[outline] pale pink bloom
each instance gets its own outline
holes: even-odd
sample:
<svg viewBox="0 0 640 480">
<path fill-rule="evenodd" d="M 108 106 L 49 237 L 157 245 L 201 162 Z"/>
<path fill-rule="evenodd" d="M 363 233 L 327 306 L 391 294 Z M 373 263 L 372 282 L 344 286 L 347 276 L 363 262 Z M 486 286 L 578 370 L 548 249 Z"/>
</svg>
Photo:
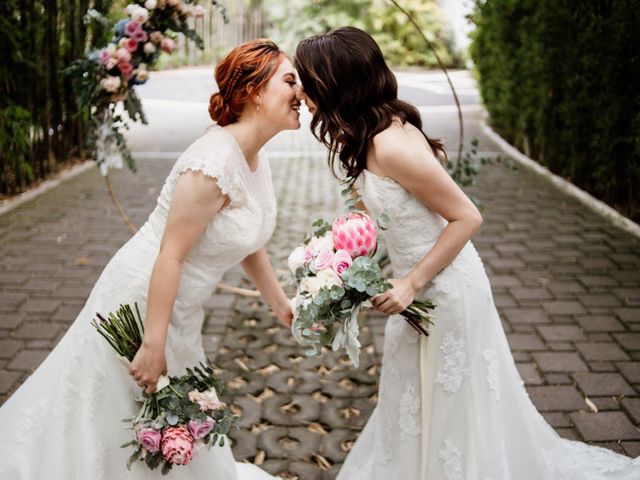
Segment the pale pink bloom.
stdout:
<svg viewBox="0 0 640 480">
<path fill-rule="evenodd" d="M 121 62 L 130 62 L 131 58 L 131 53 L 128 49 L 124 48 L 119 48 L 115 53 L 115 58 L 116 58 Z"/>
<path fill-rule="evenodd" d="M 154 453 L 158 451 L 160 447 L 162 436 L 161 432 L 152 428 L 142 428 L 138 433 L 138 441 L 148 452 Z"/>
<path fill-rule="evenodd" d="M 146 9 L 151 10 L 155 9 L 157 5 L 157 0 L 146 0 L 145 4 L 144 5 Z"/>
<path fill-rule="evenodd" d="M 170 427 L 164 430 L 161 443 L 162 453 L 165 460 L 172 464 L 181 465 L 185 465 L 189 463 L 192 457 L 194 438 L 188 430 L 182 426 L 177 427 Z"/>
<path fill-rule="evenodd" d="M 188 428 L 190 432 L 195 439 L 199 439 L 203 438 L 212 431 L 216 424 L 215 420 L 207 416 L 205 420 L 200 422 L 194 420 L 188 421 Z"/>
<path fill-rule="evenodd" d="M 181 4 L 181 0 L 167 0 L 167 4 L 170 6 L 172 6 L 176 7 L 180 5 Z"/>
<path fill-rule="evenodd" d="M 162 41 L 163 37 L 161 32 L 157 31 L 155 31 L 148 35 L 150 39 L 153 43 L 158 44 Z"/>
<path fill-rule="evenodd" d="M 313 237 L 309 242 L 309 246 L 313 251 L 316 257 L 322 250 L 329 249 L 334 250 L 334 245 L 331 232 L 327 232 L 324 236 L 320 237 Z"/>
<path fill-rule="evenodd" d="M 192 390 L 188 395 L 189 400 L 196 403 L 200 406 L 200 410 L 204 412 L 212 410 L 214 411 L 220 409 L 226 408 L 226 403 L 220 401 L 214 388 L 212 388 L 204 392 L 200 392 L 196 390 Z"/>
<path fill-rule="evenodd" d="M 353 264 L 353 260 L 349 252 L 345 250 L 339 250 L 333 255 L 332 266 L 333 270 L 339 275 L 341 276 L 345 270 L 346 270 Z"/>
<path fill-rule="evenodd" d="M 354 257 L 363 256 L 374 252 L 377 244 L 377 228 L 375 224 L 368 215 L 361 213 L 349 213 L 346 219 L 342 216 L 335 220 L 332 227 L 332 233 L 334 245 L 337 250 L 342 249 L 346 250 Z"/>
<path fill-rule="evenodd" d="M 175 43 L 172 39 L 164 37 L 161 41 L 161 42 L 160 46 L 162 50 L 168 53 L 172 53 L 172 52 L 175 48 Z"/>
<path fill-rule="evenodd" d="M 128 78 L 132 76 L 133 72 L 133 67 L 131 63 L 127 62 L 119 62 L 117 66 L 120 71 L 121 71 L 122 75 L 124 78 Z"/>
<path fill-rule="evenodd" d="M 334 255 L 333 250 L 329 249 L 325 249 L 320 252 L 316 258 L 314 264 L 317 272 L 319 271 L 332 266 L 333 259 Z"/>
<path fill-rule="evenodd" d="M 110 93 L 114 93 L 120 88 L 121 84 L 121 80 L 119 76 L 108 76 L 101 80 L 100 84 L 102 88 L 106 91 Z"/>
<path fill-rule="evenodd" d="M 110 70 L 117 66 L 118 62 L 119 62 L 118 58 L 114 57 L 110 57 L 107 61 L 105 68 L 108 70 Z"/>
</svg>

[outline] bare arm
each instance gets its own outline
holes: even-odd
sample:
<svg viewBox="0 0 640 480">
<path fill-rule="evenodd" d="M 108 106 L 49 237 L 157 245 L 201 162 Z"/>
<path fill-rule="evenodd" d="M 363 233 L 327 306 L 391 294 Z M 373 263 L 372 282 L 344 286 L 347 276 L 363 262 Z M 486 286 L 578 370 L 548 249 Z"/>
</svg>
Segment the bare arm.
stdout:
<svg viewBox="0 0 640 480">
<path fill-rule="evenodd" d="M 159 252 L 152 270 L 148 294 L 144 336 L 142 345 L 132 362 L 129 371 L 139 385 L 146 386 L 147 393 L 152 393 L 160 375 L 166 373 L 165 347 L 168 328 L 179 285 L 181 271 L 187 254 L 200 238 L 203 232 L 215 215 L 225 204 L 228 199 L 220 190 L 215 180 L 200 173 L 187 171 L 180 178 L 174 192 Z"/>
<path fill-rule="evenodd" d="M 464 246 L 482 224 L 482 218 L 477 208 L 452 179 L 433 154 L 421 134 L 413 126 L 392 126 L 374 140 L 374 158 L 373 165 L 381 174 L 390 177 L 402 186 L 429 209 L 439 214 L 449 222 L 433 247 L 413 268 L 405 277 L 390 281 L 395 287 L 374 299 L 374 305 L 380 310 L 389 314 L 400 313 L 414 300 L 416 293 L 423 289 L 439 272 L 453 261 Z"/>
<path fill-rule="evenodd" d="M 292 318 L 292 313 L 289 301 L 274 271 L 268 256 L 265 250 L 261 249 L 245 258 L 242 262 L 242 267 L 255 285 L 261 292 L 276 315 L 285 325 L 290 326 Z"/>
</svg>

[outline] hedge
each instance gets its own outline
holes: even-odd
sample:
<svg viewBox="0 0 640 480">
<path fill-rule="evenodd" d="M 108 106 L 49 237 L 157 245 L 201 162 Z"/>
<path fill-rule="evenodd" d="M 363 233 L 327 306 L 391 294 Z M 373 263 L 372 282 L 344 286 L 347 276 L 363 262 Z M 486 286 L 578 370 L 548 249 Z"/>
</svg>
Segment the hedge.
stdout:
<svg viewBox="0 0 640 480">
<path fill-rule="evenodd" d="M 545 166 L 601 199 L 636 221 L 640 221 L 640 0 L 487 0 L 477 2 L 471 19 L 476 26 L 470 51 L 478 79 L 481 96 L 489 113 L 491 126 L 516 147 Z"/>
</svg>

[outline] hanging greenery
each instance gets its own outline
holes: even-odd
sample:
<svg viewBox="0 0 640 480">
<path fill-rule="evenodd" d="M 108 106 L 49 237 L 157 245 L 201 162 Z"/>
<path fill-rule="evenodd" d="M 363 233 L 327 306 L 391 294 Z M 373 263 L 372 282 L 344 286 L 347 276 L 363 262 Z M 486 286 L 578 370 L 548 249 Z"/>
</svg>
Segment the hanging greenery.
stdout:
<svg viewBox="0 0 640 480">
<path fill-rule="evenodd" d="M 85 57 L 77 60 L 65 71 L 75 82 L 79 111 L 89 113 L 91 128 L 87 138 L 87 144 L 100 168 L 103 175 L 107 175 L 110 168 L 123 168 L 123 160 L 131 170 L 135 170 L 135 164 L 124 135 L 130 121 L 147 123 L 141 102 L 135 91 L 135 86 L 145 83 L 149 77 L 149 71 L 157 62 L 162 53 L 171 54 L 176 47 L 176 36 L 181 33 L 201 50 L 204 46 L 203 40 L 189 24 L 189 18 L 199 18 L 205 14 L 205 8 L 194 0 L 136 0 L 124 9 L 125 18 L 120 19 L 113 28 L 113 37 L 106 47 L 92 51 Z M 225 11 L 218 0 L 210 1 L 226 19 Z M 91 15 L 99 21 L 105 20 L 99 12 L 91 11 Z"/>
</svg>

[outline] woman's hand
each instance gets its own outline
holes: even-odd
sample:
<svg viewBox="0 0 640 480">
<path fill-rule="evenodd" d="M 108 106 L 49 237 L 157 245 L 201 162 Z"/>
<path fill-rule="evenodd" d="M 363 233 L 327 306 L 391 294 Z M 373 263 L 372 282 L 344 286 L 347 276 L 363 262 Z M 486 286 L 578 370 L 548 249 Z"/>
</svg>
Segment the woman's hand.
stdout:
<svg viewBox="0 0 640 480">
<path fill-rule="evenodd" d="M 160 376 L 166 374 L 167 370 L 166 357 L 165 359 L 164 348 L 153 347 L 143 343 L 136 354 L 129 368 L 129 372 L 133 377 L 138 385 L 143 388 L 147 394 L 151 394 L 155 392 L 157 383 Z"/>
<path fill-rule="evenodd" d="M 386 314 L 391 315 L 398 314 L 405 310 L 415 299 L 416 292 L 410 280 L 406 278 L 394 279 L 389 280 L 393 287 L 385 292 L 374 297 L 371 301 L 375 309 Z"/>
<path fill-rule="evenodd" d="M 275 314 L 283 324 L 287 327 L 291 327 L 292 322 L 293 318 L 293 312 L 290 303 L 287 301 L 281 305 L 276 308 L 272 308 Z"/>
</svg>

